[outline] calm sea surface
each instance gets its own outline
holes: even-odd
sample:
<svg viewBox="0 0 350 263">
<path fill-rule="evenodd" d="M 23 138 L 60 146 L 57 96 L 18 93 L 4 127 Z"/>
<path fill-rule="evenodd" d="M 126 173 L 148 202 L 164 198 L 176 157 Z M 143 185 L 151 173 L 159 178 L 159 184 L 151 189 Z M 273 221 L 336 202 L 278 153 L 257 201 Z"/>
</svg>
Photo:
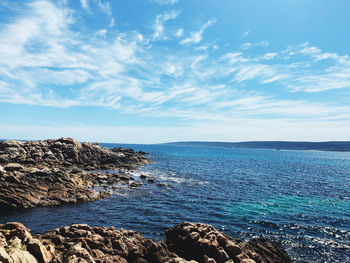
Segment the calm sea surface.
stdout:
<svg viewBox="0 0 350 263">
<path fill-rule="evenodd" d="M 149 157 L 156 163 L 144 167 L 134 174 L 136 180 L 140 180 L 138 176 L 142 173 L 155 177 L 158 181 L 167 183 L 168 187 L 159 187 L 154 184 L 149 184 L 135 189 L 123 188 L 119 189 L 117 194 L 100 201 L 50 208 L 38 208 L 22 211 L 18 211 L 0 215 L 0 223 L 11 221 L 19 221 L 31 228 L 33 233 L 44 232 L 45 230 L 75 223 L 86 223 L 90 225 L 100 225 L 137 230 L 146 236 L 158 240 L 164 239 L 164 229 L 182 221 L 201 222 L 210 224 L 230 235 L 244 239 L 259 236 L 263 236 L 283 246 L 291 255 L 296 262 L 350 262 L 350 153 L 306 151 L 284 151 L 253 149 L 239 149 L 173 146 L 155 145 L 139 145 L 101 144 L 108 147 L 123 146 L 152 153 Z"/>
</svg>

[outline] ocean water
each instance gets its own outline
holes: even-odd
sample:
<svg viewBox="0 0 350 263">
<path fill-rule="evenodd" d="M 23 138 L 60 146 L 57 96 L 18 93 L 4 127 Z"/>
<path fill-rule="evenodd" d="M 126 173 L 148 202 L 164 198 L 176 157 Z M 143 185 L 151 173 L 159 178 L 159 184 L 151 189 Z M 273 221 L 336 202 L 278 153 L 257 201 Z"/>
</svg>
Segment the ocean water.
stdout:
<svg viewBox="0 0 350 263">
<path fill-rule="evenodd" d="M 165 182 L 168 186 L 160 187 L 155 184 L 149 184 L 134 189 L 120 188 L 115 195 L 99 201 L 58 207 L 40 208 L 11 212 L 0 215 L 0 222 L 19 221 L 31 228 L 33 233 L 39 233 L 51 228 L 78 223 L 86 223 L 92 226 L 96 225 L 113 226 L 117 228 L 134 229 L 146 236 L 158 240 L 164 239 L 164 230 L 182 221 L 201 222 L 210 224 L 230 235 L 244 239 L 262 236 L 278 244 L 288 251 L 295 262 L 350 262 L 350 153 L 307 151 L 282 151 L 259 149 L 241 149 L 194 147 L 155 145 L 122 145 L 104 144 L 108 147 L 120 146 L 129 147 L 151 153 L 149 157 L 155 162 L 134 173 L 135 179 L 139 181 L 140 174 L 148 174 L 156 178 L 158 182 Z"/>
</svg>

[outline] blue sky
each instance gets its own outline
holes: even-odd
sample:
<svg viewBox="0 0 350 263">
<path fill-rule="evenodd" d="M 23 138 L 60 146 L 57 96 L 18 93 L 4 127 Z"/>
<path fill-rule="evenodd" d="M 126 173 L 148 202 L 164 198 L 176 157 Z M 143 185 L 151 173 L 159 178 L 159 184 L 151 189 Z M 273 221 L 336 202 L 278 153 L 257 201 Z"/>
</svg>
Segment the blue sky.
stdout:
<svg viewBox="0 0 350 263">
<path fill-rule="evenodd" d="M 110 0 L 0 1 L 0 138 L 41 139 L 67 136 L 86 141 L 137 143 L 151 143 L 186 140 L 231 141 L 262 140 L 293 140 L 302 141 L 349 140 L 350 128 L 350 64 L 349 51 L 350 35 L 349 0 L 265 0 Z"/>
</svg>

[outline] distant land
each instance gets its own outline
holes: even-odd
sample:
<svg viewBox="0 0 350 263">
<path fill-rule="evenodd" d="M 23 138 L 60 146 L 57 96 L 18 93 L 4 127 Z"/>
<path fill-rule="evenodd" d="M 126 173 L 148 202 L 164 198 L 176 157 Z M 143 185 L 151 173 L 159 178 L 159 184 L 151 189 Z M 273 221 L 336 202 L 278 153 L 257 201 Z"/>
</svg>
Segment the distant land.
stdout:
<svg viewBox="0 0 350 263">
<path fill-rule="evenodd" d="M 165 143 L 165 145 L 184 146 L 210 147 L 216 147 L 239 148 L 250 148 L 265 149 L 288 150 L 307 150 L 330 151 L 335 151 L 346 152 L 350 151 L 350 141 L 338 141 L 316 142 L 304 142 L 282 141 L 258 141 L 236 142 L 217 142 L 195 141 L 184 141 L 182 142 L 175 142 Z"/>
</svg>

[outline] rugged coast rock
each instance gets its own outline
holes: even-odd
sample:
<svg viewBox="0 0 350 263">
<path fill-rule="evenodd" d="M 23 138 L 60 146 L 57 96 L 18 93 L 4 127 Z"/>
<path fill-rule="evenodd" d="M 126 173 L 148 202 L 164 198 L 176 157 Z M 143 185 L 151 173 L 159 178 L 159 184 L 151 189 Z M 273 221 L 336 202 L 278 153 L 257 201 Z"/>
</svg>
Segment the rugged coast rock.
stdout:
<svg viewBox="0 0 350 263">
<path fill-rule="evenodd" d="M 104 148 L 95 143 L 80 143 L 70 138 L 61 138 L 57 140 L 33 141 L 24 142 L 18 141 L 0 141 L 0 209 L 27 208 L 38 206 L 45 206 L 96 200 L 109 195 L 107 191 L 96 191 L 97 187 L 101 188 L 118 184 L 138 185 L 132 182 L 133 178 L 122 171 L 136 169 L 144 164 L 150 163 L 144 152 L 136 152 L 131 149 L 119 148 L 110 149 Z M 117 170 L 121 172 L 111 172 L 107 170 Z"/>
<path fill-rule="evenodd" d="M 14 163 L 34 166 L 39 165 L 51 167 L 69 167 L 73 166 L 85 169 L 85 170 L 108 169 L 134 169 L 143 164 L 149 163 L 149 159 L 144 156 L 145 152 L 136 152 L 131 149 L 126 149 L 121 147 L 112 149 L 102 147 L 97 143 L 80 143 L 71 138 L 61 138 L 56 140 L 51 139 L 42 141 L 28 141 L 26 142 L 9 140 L 0 142 L 0 164 L 5 164 Z"/>
<path fill-rule="evenodd" d="M 207 263 L 211 262 L 258 263 L 292 262 L 290 258 L 286 252 L 267 241 L 255 240 L 246 243 L 221 233 L 209 225 L 200 224 L 182 223 L 166 231 L 166 242 L 157 243 L 144 237 L 137 232 L 123 229 L 117 230 L 113 227 L 91 227 L 87 225 L 73 225 L 47 231 L 43 234 L 32 237 L 30 230 L 20 223 L 9 223 L 0 226 L 0 262 L 7 263 L 87 263 L 124 263 L 128 262 L 141 263 L 147 262 L 162 263 L 173 263 L 200 262 Z"/>
<path fill-rule="evenodd" d="M 213 227 L 209 225 L 198 223 L 197 224 L 184 222 L 166 231 L 166 243 L 169 249 L 185 259 L 192 259 L 201 262 L 226 263 L 230 262 L 253 263 L 275 263 L 284 262 L 288 263 L 292 261 L 288 253 L 269 242 L 263 239 L 253 239 L 246 243 L 238 239 L 233 238 L 220 232 Z"/>
</svg>

